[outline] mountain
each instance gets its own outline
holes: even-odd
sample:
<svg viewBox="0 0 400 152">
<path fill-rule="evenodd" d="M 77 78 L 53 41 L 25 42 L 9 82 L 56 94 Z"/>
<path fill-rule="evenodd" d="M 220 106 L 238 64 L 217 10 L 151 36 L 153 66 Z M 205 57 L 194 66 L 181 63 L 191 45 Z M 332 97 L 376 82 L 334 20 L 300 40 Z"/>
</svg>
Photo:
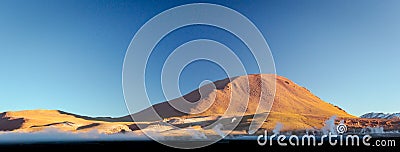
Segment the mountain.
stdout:
<svg viewBox="0 0 400 152">
<path fill-rule="evenodd" d="M 62 131 L 73 132 L 88 132 L 93 130 L 97 130 L 98 132 L 103 133 L 109 134 L 127 131 L 131 131 L 129 127 L 132 123 L 122 122 L 109 122 L 102 120 L 105 118 L 94 118 L 83 116 L 73 114 L 57 110 L 25 110 L 23 111 L 13 111 L 0 113 L 0 131 L 7 131 L 30 132 L 39 131 L 48 128 L 56 128 Z"/>
<path fill-rule="evenodd" d="M 400 119 L 400 113 L 379 113 L 369 112 L 371 113 L 367 113 L 359 117 L 362 118 L 368 118 L 383 119 L 393 119 L 397 118 Z"/>
<path fill-rule="evenodd" d="M 252 75 L 243 76 L 221 80 L 214 82 L 215 88 L 206 85 L 182 97 L 170 101 L 157 104 L 152 107 L 163 118 L 179 117 L 220 116 L 224 114 L 229 106 L 231 94 L 233 102 L 230 113 L 232 115 L 239 111 L 245 112 L 245 115 L 254 115 L 258 106 L 261 93 L 261 86 L 265 86 L 266 90 L 267 98 L 272 97 L 271 93 L 273 90 L 273 81 L 276 81 L 276 92 L 271 110 L 267 111 L 269 108 L 262 108 L 263 112 L 270 112 L 267 122 L 262 126 L 267 129 L 273 129 L 278 122 L 284 125 L 284 130 L 295 130 L 311 128 L 322 128 L 325 120 L 333 116 L 341 118 L 357 118 L 349 114 L 342 109 L 320 99 L 305 88 L 298 85 L 285 77 L 268 74 L 254 74 Z M 208 107 L 209 102 L 215 101 L 206 111 L 196 114 L 189 114 L 176 110 L 171 105 L 179 105 L 179 103 L 185 102 L 184 99 L 194 104 L 189 107 L 185 107 L 184 111 L 193 112 L 201 111 L 204 107 Z M 143 118 L 143 120 L 157 120 L 147 116 L 151 113 L 152 109 L 148 108 L 133 115 L 136 118 Z M 247 109 L 241 109 L 246 106 L 239 100 L 245 100 L 246 94 L 249 94 L 249 101 Z M 244 89 L 248 85 L 249 89 Z M 232 89 L 235 85 L 237 89 Z"/>
</svg>

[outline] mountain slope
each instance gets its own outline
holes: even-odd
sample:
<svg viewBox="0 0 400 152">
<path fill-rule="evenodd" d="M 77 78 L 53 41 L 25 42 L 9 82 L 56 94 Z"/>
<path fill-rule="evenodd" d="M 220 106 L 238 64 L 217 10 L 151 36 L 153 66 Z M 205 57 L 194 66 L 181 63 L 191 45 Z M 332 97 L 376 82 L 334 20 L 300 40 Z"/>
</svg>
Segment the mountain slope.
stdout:
<svg viewBox="0 0 400 152">
<path fill-rule="evenodd" d="M 313 94 L 307 89 L 296 84 L 290 80 L 281 76 L 277 76 L 276 94 L 273 107 L 271 112 L 276 112 L 297 114 L 319 116 L 330 117 L 336 115 L 339 117 L 354 117 L 346 112 L 340 108 L 322 100 L 318 97 Z"/>
</svg>

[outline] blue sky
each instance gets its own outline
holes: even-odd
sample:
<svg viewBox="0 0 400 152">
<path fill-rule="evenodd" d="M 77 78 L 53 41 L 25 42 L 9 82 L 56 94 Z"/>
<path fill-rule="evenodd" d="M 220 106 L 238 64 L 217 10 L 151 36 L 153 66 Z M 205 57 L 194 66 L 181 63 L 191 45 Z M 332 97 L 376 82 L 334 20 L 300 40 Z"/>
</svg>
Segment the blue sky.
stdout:
<svg viewBox="0 0 400 152">
<path fill-rule="evenodd" d="M 0 111 L 32 109 L 58 109 L 90 116 L 121 116 L 127 114 L 122 91 L 122 65 L 126 50 L 136 31 L 148 20 L 155 15 L 172 7 L 197 1 L 145 1 L 141 2 L 119 1 L 49 1 L 42 0 L 32 1 L 6 0 L 0 2 Z M 248 17 L 259 29 L 267 40 L 275 60 L 277 74 L 284 76 L 307 88 L 324 100 L 339 106 L 351 114 L 358 115 L 368 112 L 400 112 L 399 86 L 400 68 L 400 1 L 392 0 L 381 2 L 375 0 L 333 1 L 316 0 L 302 1 L 291 1 L 282 0 L 253 2 L 237 1 L 200 1 L 215 3 L 229 7 Z M 173 32 L 162 40 L 155 50 L 168 50 L 151 58 L 155 71 L 159 65 L 157 59 L 165 57 L 165 53 L 190 39 L 205 38 L 213 39 L 230 46 L 244 58 L 248 58 L 246 54 L 240 53 L 246 47 L 226 31 L 206 26 L 190 26 Z M 200 61 L 192 64 L 188 68 L 196 68 L 200 71 L 184 71 L 180 85 L 183 92 L 187 92 L 197 87 L 203 78 L 215 80 L 225 77 L 220 68 L 210 63 Z M 156 102 L 163 101 L 157 90 L 157 84 L 152 84 L 150 88 L 155 88 L 150 98 Z M 250 59 L 248 65 L 252 64 Z"/>
</svg>

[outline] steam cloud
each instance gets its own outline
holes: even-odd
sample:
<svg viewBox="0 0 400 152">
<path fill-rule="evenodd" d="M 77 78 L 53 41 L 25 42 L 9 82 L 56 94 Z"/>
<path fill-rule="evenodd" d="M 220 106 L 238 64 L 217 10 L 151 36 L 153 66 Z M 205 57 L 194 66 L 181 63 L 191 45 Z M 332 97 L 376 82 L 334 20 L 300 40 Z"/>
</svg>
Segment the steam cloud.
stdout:
<svg viewBox="0 0 400 152">
<path fill-rule="evenodd" d="M 279 134 L 281 129 L 283 128 L 283 124 L 279 122 L 278 122 L 272 132 L 275 134 L 273 135 L 275 135 Z"/>
<path fill-rule="evenodd" d="M 27 143 L 50 142 L 66 142 L 89 141 L 114 141 L 118 140 L 119 141 L 146 140 L 150 140 L 149 138 L 142 134 L 132 132 L 128 132 L 123 134 L 103 134 L 96 131 L 92 131 L 85 133 L 73 133 L 60 131 L 54 128 L 48 128 L 50 129 L 45 129 L 41 131 L 35 132 L 24 132 L 26 133 L 18 132 L 0 132 L 0 144 L 15 143 Z"/>
<path fill-rule="evenodd" d="M 333 134 L 337 134 L 335 122 L 335 119 L 338 117 L 335 115 L 329 118 L 329 119 L 325 121 L 325 125 L 321 130 L 323 134 L 327 135 L 329 132 Z"/>
</svg>

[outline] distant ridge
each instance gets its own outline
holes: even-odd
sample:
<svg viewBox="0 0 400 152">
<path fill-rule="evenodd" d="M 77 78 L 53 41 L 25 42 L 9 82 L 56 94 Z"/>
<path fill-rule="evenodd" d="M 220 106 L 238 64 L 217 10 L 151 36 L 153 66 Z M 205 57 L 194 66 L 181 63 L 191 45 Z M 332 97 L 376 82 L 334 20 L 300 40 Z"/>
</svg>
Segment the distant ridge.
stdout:
<svg viewBox="0 0 400 152">
<path fill-rule="evenodd" d="M 371 113 L 367 113 L 359 117 L 362 118 L 369 118 L 384 119 L 391 119 L 400 118 L 400 113 L 379 113 L 369 112 Z"/>
</svg>

